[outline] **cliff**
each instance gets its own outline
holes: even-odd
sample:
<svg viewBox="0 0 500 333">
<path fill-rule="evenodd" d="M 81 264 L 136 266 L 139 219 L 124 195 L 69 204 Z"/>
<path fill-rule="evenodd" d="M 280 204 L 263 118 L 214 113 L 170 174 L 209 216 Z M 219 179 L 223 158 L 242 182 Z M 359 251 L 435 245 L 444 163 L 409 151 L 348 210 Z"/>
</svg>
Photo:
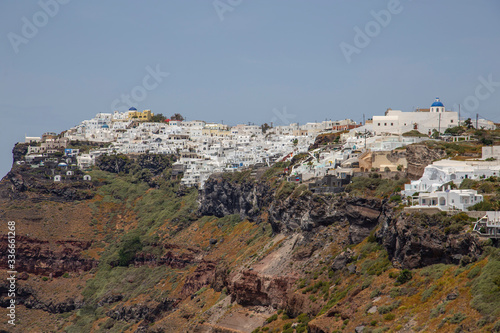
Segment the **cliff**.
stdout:
<svg viewBox="0 0 500 333">
<path fill-rule="evenodd" d="M 463 220 L 450 218 L 439 214 L 432 216 L 424 214 L 400 214 L 396 217 L 388 220 L 377 233 L 377 238 L 387 250 L 390 258 L 404 268 L 410 269 L 423 267 L 436 264 L 460 264 L 464 259 L 466 263 L 477 260 L 482 253 L 481 245 L 477 237 L 465 232 L 464 228 L 469 226 L 467 215 L 459 216 Z"/>
<path fill-rule="evenodd" d="M 406 147 L 407 169 L 407 176 L 412 180 L 416 180 L 420 178 L 423 174 L 425 167 L 430 164 L 434 161 L 446 157 L 446 152 L 444 149 L 436 148 L 430 148 L 424 145 L 410 145 Z"/>
<path fill-rule="evenodd" d="M 491 330 L 496 324 L 500 291 L 494 288 L 500 268 L 494 243 L 482 241 L 469 232 L 470 222 L 465 216 L 404 214 L 390 201 L 370 194 L 362 198 L 346 193 L 331 195 L 313 195 L 307 187 L 283 181 L 281 166 L 261 171 L 251 170 L 240 173 L 213 175 L 201 191 L 181 188 L 178 180 L 171 178 L 171 157 L 118 157 L 99 160 L 99 170 L 91 170 L 92 182 L 55 184 L 39 172 L 16 166 L 0 184 L 0 218 L 16 221 L 18 286 L 17 309 L 19 324 L 13 328 L 2 322 L 0 328 L 13 332 L 39 331 L 102 332 L 319 332 L 376 330 L 401 332 L 422 331 Z M 5 316 L 9 300 L 5 281 L 0 286 L 0 315 Z M 6 281 L 6 258 L 0 258 L 1 280 Z M 0 252 L 5 253 L 7 240 L 4 235 L 0 240 Z"/>
</svg>

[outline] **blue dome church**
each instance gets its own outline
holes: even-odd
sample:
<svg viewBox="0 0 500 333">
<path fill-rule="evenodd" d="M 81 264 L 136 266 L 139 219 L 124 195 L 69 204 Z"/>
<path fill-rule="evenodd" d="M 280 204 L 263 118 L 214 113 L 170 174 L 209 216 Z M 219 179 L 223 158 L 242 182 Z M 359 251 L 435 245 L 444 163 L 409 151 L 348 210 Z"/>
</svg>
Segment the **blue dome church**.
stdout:
<svg viewBox="0 0 500 333">
<path fill-rule="evenodd" d="M 430 112 L 440 113 L 445 112 L 445 109 L 443 104 L 440 100 L 439 97 L 436 97 L 435 102 L 431 105 Z"/>
</svg>

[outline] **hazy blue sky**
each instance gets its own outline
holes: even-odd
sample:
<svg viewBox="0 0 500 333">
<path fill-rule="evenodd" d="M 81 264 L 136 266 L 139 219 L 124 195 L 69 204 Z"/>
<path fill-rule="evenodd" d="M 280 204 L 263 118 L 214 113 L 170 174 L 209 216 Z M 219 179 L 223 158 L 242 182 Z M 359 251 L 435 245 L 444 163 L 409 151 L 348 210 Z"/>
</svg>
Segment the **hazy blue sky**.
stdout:
<svg viewBox="0 0 500 333">
<path fill-rule="evenodd" d="M 53 0 L 33 1 L 2 0 L 0 4 L 0 177 L 6 174 L 11 164 L 11 150 L 15 142 L 24 140 L 24 135 L 38 136 L 47 131 L 61 132 L 100 112 L 111 112 L 113 103 L 124 94 L 134 94 L 139 108 L 167 115 L 179 112 L 189 119 L 201 119 L 209 121 L 270 123 L 318 121 L 349 118 L 361 122 L 363 116 L 381 115 L 388 107 L 409 111 L 416 107 L 428 107 L 438 95 L 448 109 L 462 103 L 462 115 L 475 116 L 476 112 L 489 119 L 500 120 L 500 1 L 462 0 L 401 0 L 399 6 L 392 1 L 273 1 L 267 0 L 167 1 L 65 1 L 56 8 Z M 161 72 L 158 83 L 145 77 L 157 68 Z M 363 39 L 356 30 L 368 35 L 369 40 Z M 341 45 L 352 54 L 345 56 Z M 383 11 L 380 15 L 378 24 L 374 14 Z M 121 102 L 116 107 L 125 108 Z"/>
</svg>

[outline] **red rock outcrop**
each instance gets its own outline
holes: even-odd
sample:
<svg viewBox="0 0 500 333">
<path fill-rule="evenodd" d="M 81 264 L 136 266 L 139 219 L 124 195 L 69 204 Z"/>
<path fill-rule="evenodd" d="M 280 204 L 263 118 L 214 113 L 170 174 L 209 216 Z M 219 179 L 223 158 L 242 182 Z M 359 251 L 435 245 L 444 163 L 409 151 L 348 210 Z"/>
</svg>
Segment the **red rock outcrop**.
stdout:
<svg viewBox="0 0 500 333">
<path fill-rule="evenodd" d="M 40 275 L 47 275 L 51 274 L 55 277 L 60 276 L 67 272 L 87 271 L 96 266 L 98 261 L 82 257 L 81 252 L 89 248 L 92 242 L 68 240 L 69 241 L 60 240 L 52 243 L 24 236 L 16 236 L 16 260 L 15 267 L 18 272 L 25 272 Z M 6 234 L 0 237 L 0 253 L 7 253 L 8 241 Z M 8 268 L 7 256 L 2 256 L 0 259 L 0 268 Z"/>
<path fill-rule="evenodd" d="M 231 294 L 232 300 L 242 305 L 247 306 L 261 305 L 265 306 L 282 307 L 286 304 L 288 292 L 292 287 L 296 280 L 296 278 L 287 276 L 271 276 L 263 275 L 253 271 L 245 270 L 232 277 L 230 284 L 228 288 Z"/>
</svg>

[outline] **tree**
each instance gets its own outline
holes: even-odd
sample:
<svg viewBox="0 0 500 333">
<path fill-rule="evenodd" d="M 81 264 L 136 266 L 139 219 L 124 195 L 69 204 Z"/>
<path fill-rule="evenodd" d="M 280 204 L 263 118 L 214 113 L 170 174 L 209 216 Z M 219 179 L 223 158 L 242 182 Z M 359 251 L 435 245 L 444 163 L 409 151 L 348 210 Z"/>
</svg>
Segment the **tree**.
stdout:
<svg viewBox="0 0 500 333">
<path fill-rule="evenodd" d="M 493 140 L 490 139 L 485 137 L 482 137 L 480 140 L 481 143 L 487 146 L 489 146 L 493 145 L 494 141 L 493 143 Z"/>
<path fill-rule="evenodd" d="M 262 132 L 264 133 L 269 129 L 272 127 L 270 126 L 266 123 L 263 123 L 265 124 L 261 125 Z"/>
<path fill-rule="evenodd" d="M 151 117 L 151 122 L 164 122 L 166 119 L 166 117 L 162 115 L 164 114 L 158 113 L 160 114 L 157 114 Z"/>
<path fill-rule="evenodd" d="M 456 126 L 454 127 L 448 128 L 445 130 L 445 134 L 456 135 L 460 135 L 465 131 L 464 127 L 460 126 Z"/>
<path fill-rule="evenodd" d="M 180 114 L 179 113 L 175 113 L 175 114 L 171 116 L 171 120 L 184 121 L 184 117 Z"/>
<path fill-rule="evenodd" d="M 473 128 L 473 126 L 471 118 L 469 118 L 464 121 L 464 125 L 465 125 L 467 129 L 469 129 Z"/>
</svg>

